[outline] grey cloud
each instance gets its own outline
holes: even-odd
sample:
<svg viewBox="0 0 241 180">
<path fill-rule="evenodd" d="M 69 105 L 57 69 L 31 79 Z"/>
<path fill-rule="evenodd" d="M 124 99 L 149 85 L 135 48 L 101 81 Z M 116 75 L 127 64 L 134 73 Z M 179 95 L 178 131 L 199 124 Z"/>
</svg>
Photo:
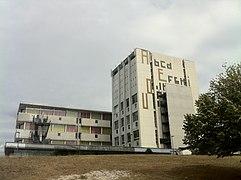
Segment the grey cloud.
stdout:
<svg viewBox="0 0 241 180">
<path fill-rule="evenodd" d="M 208 81 L 221 71 L 221 66 L 228 58 L 237 59 L 240 55 L 240 29 L 241 5 L 240 1 L 177 1 L 137 0 L 131 1 L 125 0 L 121 1 L 113 0 L 94 1 L 82 0 L 67 0 L 39 1 L 35 0 L 9 1 L 0 2 L 0 55 L 1 59 L 0 64 L 1 72 L 0 83 L 1 97 L 0 109 L 1 115 L 0 126 L 5 129 L 0 138 L 11 140 L 14 133 L 15 119 L 14 114 L 17 110 L 19 102 L 24 102 L 102 110 L 111 110 L 111 86 L 110 71 L 136 47 L 145 48 L 149 50 L 196 61 L 201 92 L 206 92 L 208 85 Z"/>
</svg>

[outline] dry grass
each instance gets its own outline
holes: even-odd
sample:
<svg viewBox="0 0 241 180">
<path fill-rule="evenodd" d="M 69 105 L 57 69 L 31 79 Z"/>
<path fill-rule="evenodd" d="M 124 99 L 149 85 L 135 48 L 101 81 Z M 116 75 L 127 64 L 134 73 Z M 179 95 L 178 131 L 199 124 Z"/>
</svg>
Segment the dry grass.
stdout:
<svg viewBox="0 0 241 180">
<path fill-rule="evenodd" d="M 70 175 L 75 174 L 79 175 L 93 171 L 100 170 L 122 170 L 130 172 L 133 177 L 129 179 L 138 179 L 142 180 L 151 179 L 241 179 L 241 162 L 240 164 L 241 157 L 233 157 L 217 158 L 213 156 L 187 156 L 165 155 L 84 155 L 80 156 L 74 156 L 26 157 L 0 157 L 0 179 L 11 179 L 26 180 L 30 179 L 33 180 L 57 178 L 63 175 Z"/>
</svg>

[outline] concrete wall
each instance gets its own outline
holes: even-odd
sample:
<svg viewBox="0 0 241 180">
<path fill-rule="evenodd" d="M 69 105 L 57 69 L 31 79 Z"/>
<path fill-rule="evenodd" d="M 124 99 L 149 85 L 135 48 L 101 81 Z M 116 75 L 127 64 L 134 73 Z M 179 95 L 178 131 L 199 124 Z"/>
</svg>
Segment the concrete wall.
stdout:
<svg viewBox="0 0 241 180">
<path fill-rule="evenodd" d="M 193 105 L 192 92 L 190 87 L 175 85 L 171 84 L 167 84 L 166 86 L 167 100 L 168 101 L 167 105 L 168 109 L 169 121 L 170 135 L 172 136 L 171 141 L 172 148 L 186 147 L 183 143 L 184 133 L 183 127 L 184 115 L 190 113 L 194 113 L 195 111 Z"/>
<path fill-rule="evenodd" d="M 140 147 L 157 147 L 155 137 L 155 131 L 154 118 L 153 111 L 154 113 L 153 102 L 152 89 L 151 80 L 150 55 L 149 51 L 143 51 L 139 49 L 136 50 L 137 58 L 137 71 L 138 93 L 138 98 L 139 104 L 138 108 L 139 116 L 139 120 L 140 142 Z"/>
<path fill-rule="evenodd" d="M 20 104 L 21 108 L 18 108 L 22 111 L 18 112 L 17 121 L 17 125 L 15 137 L 15 141 L 29 143 L 32 141 L 31 134 L 34 134 L 35 130 L 35 126 L 33 121 L 34 117 L 45 118 L 50 125 L 46 138 L 50 142 L 56 144 L 78 144 L 82 141 L 88 145 L 92 142 L 96 145 L 100 145 L 112 142 L 110 139 L 111 134 L 110 130 L 111 126 L 111 120 L 103 120 L 104 117 L 103 114 L 107 115 L 112 113 L 105 112 L 86 110 L 76 110 L 60 108 L 62 109 L 58 111 L 58 107 L 54 107 L 50 106 L 48 107 L 39 105 L 25 104 Z M 89 113 L 89 118 L 80 118 L 82 112 Z"/>
<path fill-rule="evenodd" d="M 118 145 L 122 146 L 121 139 L 124 134 L 125 141 L 127 137 L 127 133 L 131 133 L 132 137 L 131 146 L 152 147 L 158 147 L 162 148 L 165 147 L 160 140 L 165 139 L 163 131 L 164 126 L 163 126 L 158 93 L 167 93 L 167 88 L 168 84 L 173 84 L 173 85 L 189 89 L 191 93 L 186 98 L 193 103 L 190 109 L 181 109 L 182 113 L 189 112 L 193 112 L 195 100 L 197 100 L 199 92 L 195 66 L 194 62 L 175 57 L 154 53 L 147 50 L 137 48 L 133 53 L 132 53 L 112 71 L 112 106 L 113 114 L 112 123 L 118 122 L 118 128 L 112 131 L 113 135 L 112 144 L 115 145 L 115 138 L 119 137 Z M 138 119 L 137 124 L 134 122 L 129 125 L 126 122 L 126 116 L 130 115 L 130 121 L 133 121 L 132 116 L 134 112 L 138 112 Z M 122 101 L 125 105 L 125 99 L 130 98 L 130 106 L 127 111 L 124 105 L 124 113 L 120 108 Z M 139 130 L 139 140 L 133 141 L 133 133 L 135 130 Z M 136 104 L 131 105 L 131 98 L 136 92 L 138 101 Z M 176 127 L 177 132 L 176 136 L 178 136 L 180 127 L 184 124 L 179 123 Z M 171 92 L 175 94 L 176 93 L 175 98 L 179 98 L 179 88 L 176 92 L 172 91 Z M 170 103 L 172 107 L 169 114 L 175 113 L 175 107 Z M 125 120 L 124 131 L 121 125 L 122 118 Z M 168 100 L 168 101 L 175 96 L 171 95 Z M 172 132 L 173 134 L 176 128 L 172 128 Z M 125 147 L 129 145 L 128 143 L 124 143 Z M 172 121 L 170 125 L 174 125 Z M 179 140 L 176 144 L 180 144 Z"/>
</svg>

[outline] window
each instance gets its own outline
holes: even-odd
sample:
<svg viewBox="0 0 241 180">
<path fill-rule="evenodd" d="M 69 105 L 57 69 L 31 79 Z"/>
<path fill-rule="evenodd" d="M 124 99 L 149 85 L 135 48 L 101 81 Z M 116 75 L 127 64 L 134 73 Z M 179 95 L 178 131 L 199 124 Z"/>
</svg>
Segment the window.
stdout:
<svg viewBox="0 0 241 180">
<path fill-rule="evenodd" d="M 127 133 L 127 141 L 130 142 L 131 142 L 131 134 L 129 133 Z"/>
<path fill-rule="evenodd" d="M 126 99 L 126 107 L 129 107 L 129 99 L 130 98 Z"/>
<path fill-rule="evenodd" d="M 122 111 L 124 107 L 123 106 L 123 102 L 121 102 L 120 107 L 121 112 Z"/>
<path fill-rule="evenodd" d="M 96 134 L 101 134 L 101 127 L 91 127 L 91 133 Z"/>
<path fill-rule="evenodd" d="M 118 106 L 117 104 L 114 108 L 114 112 L 116 119 L 118 116 L 118 111 L 119 113 Z"/>
<path fill-rule="evenodd" d="M 26 122 L 25 125 L 25 129 L 30 130 L 35 130 L 35 124 L 33 123 Z"/>
<path fill-rule="evenodd" d="M 111 122 L 112 118 L 112 115 L 110 114 L 103 114 L 103 120 L 110 120 Z"/>
<path fill-rule="evenodd" d="M 128 59 L 127 57 L 124 61 L 125 65 L 129 64 L 128 63 Z"/>
<path fill-rule="evenodd" d="M 114 129 L 118 129 L 119 128 L 118 125 L 118 121 L 115 121 L 114 124 Z"/>
<path fill-rule="evenodd" d="M 61 116 L 60 118 L 59 116 L 59 120 L 62 120 Z"/>
<path fill-rule="evenodd" d="M 124 135 L 122 135 L 121 138 L 121 143 L 122 145 L 125 144 Z"/>
<path fill-rule="evenodd" d="M 77 126 L 71 125 L 67 125 L 66 133 L 67 132 L 77 132 Z"/>
<path fill-rule="evenodd" d="M 117 104 L 114 108 L 114 113 L 118 113 L 118 106 Z"/>
<path fill-rule="evenodd" d="M 130 116 L 128 116 L 130 115 L 126 116 L 126 123 L 129 124 L 130 124 Z"/>
<path fill-rule="evenodd" d="M 98 123 L 98 120 L 95 120 L 95 123 Z"/>
<path fill-rule="evenodd" d="M 132 104 L 135 104 L 137 101 L 137 94 L 136 94 L 132 96 Z"/>
<path fill-rule="evenodd" d="M 101 117 L 101 114 L 99 113 L 93 113 L 92 111 L 91 115 L 91 119 L 99 119 L 100 121 Z"/>
<path fill-rule="evenodd" d="M 138 121 L 138 111 L 137 111 L 133 113 L 132 116 L 133 122 Z"/>
<path fill-rule="evenodd" d="M 45 115 L 53 115 L 53 110 L 44 109 L 40 111 L 40 114 Z"/>
<path fill-rule="evenodd" d="M 81 118 L 88 118 L 89 120 L 90 116 L 90 112 L 81 112 Z"/>
<path fill-rule="evenodd" d="M 24 129 L 24 122 L 17 122 L 16 127 L 18 129 Z"/>
<path fill-rule="evenodd" d="M 61 136 L 61 133 L 58 133 L 58 136 Z"/>
<path fill-rule="evenodd" d="M 121 118 L 121 127 L 124 126 L 124 118 Z"/>
<path fill-rule="evenodd" d="M 52 131 L 59 132 L 65 132 L 65 125 L 55 124 L 53 124 Z"/>
<path fill-rule="evenodd" d="M 78 111 L 66 110 L 66 116 L 71 117 L 78 117 Z"/>
<path fill-rule="evenodd" d="M 65 116 L 65 111 L 59 110 L 55 110 L 54 113 L 55 116 Z"/>
<path fill-rule="evenodd" d="M 115 137 L 114 140 L 114 142 L 115 146 L 119 146 L 119 137 Z"/>
<path fill-rule="evenodd" d="M 139 130 L 135 130 L 137 131 L 133 131 L 134 136 L 134 140 L 140 139 L 139 138 Z"/>
<path fill-rule="evenodd" d="M 162 92 L 158 92 L 157 90 L 157 98 L 163 97 L 162 96 Z"/>
<path fill-rule="evenodd" d="M 102 128 L 102 134 L 111 135 L 112 133 L 112 129 L 111 128 L 103 127 Z"/>
<path fill-rule="evenodd" d="M 98 138 L 98 136 L 99 135 L 95 134 L 95 138 Z"/>
<path fill-rule="evenodd" d="M 135 56 L 135 51 L 133 52 L 129 55 L 130 60 L 133 60 L 134 59 L 136 55 Z"/>
</svg>

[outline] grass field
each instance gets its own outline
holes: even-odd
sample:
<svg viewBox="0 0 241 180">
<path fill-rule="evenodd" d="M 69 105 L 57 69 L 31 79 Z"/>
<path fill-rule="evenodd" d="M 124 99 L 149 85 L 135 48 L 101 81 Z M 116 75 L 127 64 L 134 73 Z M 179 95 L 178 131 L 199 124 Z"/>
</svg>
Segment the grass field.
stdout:
<svg viewBox="0 0 241 180">
<path fill-rule="evenodd" d="M 80 156 L 53 156 L 31 157 L 0 157 L 0 179 L 12 180 L 15 179 L 22 180 L 57 179 L 62 175 L 70 175 L 74 174 L 79 175 L 93 171 L 104 170 L 113 171 L 111 170 L 129 171 L 130 176 L 121 179 L 138 179 L 142 180 L 155 179 L 225 179 L 241 179 L 241 156 L 220 158 L 216 158 L 215 156 L 199 156 L 157 155 L 84 155 Z M 79 179 L 86 179 L 85 175 L 80 177 Z"/>
</svg>

